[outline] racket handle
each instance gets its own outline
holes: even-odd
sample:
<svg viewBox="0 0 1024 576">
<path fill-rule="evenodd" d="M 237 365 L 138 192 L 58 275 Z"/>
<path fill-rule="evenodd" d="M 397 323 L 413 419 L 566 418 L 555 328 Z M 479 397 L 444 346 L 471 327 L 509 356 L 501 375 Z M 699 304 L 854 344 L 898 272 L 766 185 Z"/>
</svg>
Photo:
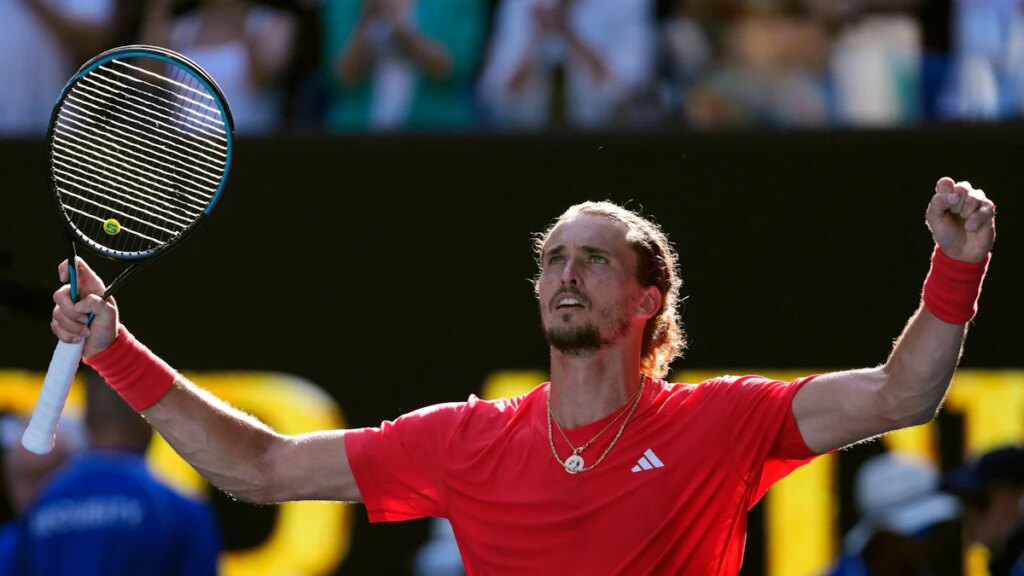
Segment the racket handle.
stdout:
<svg viewBox="0 0 1024 576">
<path fill-rule="evenodd" d="M 53 448 L 57 426 L 82 356 L 84 341 L 77 343 L 67 343 L 60 340 L 55 349 L 41 390 L 29 424 L 23 435 L 22 444 L 28 451 L 41 455 L 48 454 Z"/>
</svg>

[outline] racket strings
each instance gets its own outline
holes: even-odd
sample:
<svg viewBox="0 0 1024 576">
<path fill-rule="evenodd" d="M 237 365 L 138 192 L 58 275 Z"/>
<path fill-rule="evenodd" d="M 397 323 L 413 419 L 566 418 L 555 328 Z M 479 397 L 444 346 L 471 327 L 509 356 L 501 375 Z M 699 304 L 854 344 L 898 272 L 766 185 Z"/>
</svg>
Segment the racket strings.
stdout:
<svg viewBox="0 0 1024 576">
<path fill-rule="evenodd" d="M 161 124 L 166 128 L 180 132 L 189 133 L 197 131 L 210 139 L 210 146 L 216 146 L 226 140 L 217 141 L 219 135 L 210 131 L 211 126 L 203 123 L 190 116 L 181 116 L 182 112 L 173 110 L 158 103 L 150 102 L 140 96 L 128 92 L 138 90 L 130 85 L 116 83 L 104 82 L 102 77 L 85 77 L 81 81 L 94 91 L 93 93 L 104 97 L 119 96 L 123 92 L 126 112 L 136 116 L 140 113 L 164 120 Z M 216 148 L 211 148 L 212 153 L 217 154 Z M 157 110 L 163 111 L 158 115 Z M 182 110 L 188 111 L 187 107 Z"/>
<path fill-rule="evenodd" d="M 149 59 L 137 66 L 115 59 L 89 72 L 73 86 L 64 101 L 54 127 L 51 164 L 59 201 L 72 225 L 94 246 L 123 255 L 142 255 L 173 241 L 199 218 L 215 196 L 226 169 L 229 135 L 217 101 L 197 77 L 180 67 Z M 153 61 L 166 68 L 155 72 Z"/>
<path fill-rule="evenodd" d="M 140 111 L 136 109 L 125 98 L 118 107 L 112 110 L 111 116 L 117 118 L 124 123 L 140 122 L 149 125 L 151 131 L 159 132 L 167 141 L 176 143 L 180 146 L 187 147 L 191 145 L 197 145 L 214 157 L 217 157 L 218 150 L 204 142 L 199 138 L 195 138 L 195 134 L 164 122 L 160 120 L 160 115 L 149 112 L 144 109 Z M 87 85 L 83 78 L 74 94 L 99 106 L 104 106 L 107 100 L 111 98 L 121 98 L 121 94 L 106 94 Z"/>
<path fill-rule="evenodd" d="M 138 149 L 142 146 L 155 144 L 147 141 L 148 135 L 143 131 L 129 125 L 110 119 L 104 120 L 100 113 L 103 110 L 86 103 L 86 108 L 80 108 L 78 100 L 72 94 L 65 102 L 65 109 L 73 118 L 78 111 L 87 122 L 107 122 L 108 135 L 129 147 Z M 188 156 L 192 151 L 178 144 L 172 143 L 172 146 L 158 145 L 167 154 L 169 159 L 181 165 L 186 169 L 204 172 L 210 176 L 211 182 L 216 181 L 211 177 L 217 175 L 217 165 L 199 160 L 199 155 Z M 96 111 L 91 110 L 95 107 Z"/>
<path fill-rule="evenodd" d="M 106 144 L 109 148 L 112 163 L 122 168 L 138 173 L 138 177 L 147 178 L 160 182 L 152 184 L 160 189 L 166 189 L 175 185 L 174 174 L 156 166 L 147 166 L 145 162 L 147 159 L 138 155 L 132 148 L 128 148 L 111 141 L 104 143 L 88 132 L 79 130 L 70 124 L 65 125 L 67 141 L 57 144 L 66 149 L 72 149 L 81 153 L 97 157 L 101 155 L 93 149 L 98 145 Z M 190 196 L 181 195 L 181 200 L 188 198 L 192 205 L 202 209 L 211 198 L 206 195 L 199 194 L 193 201 Z M 179 201 L 177 197 L 163 197 L 170 201 Z M 143 171 L 149 170 L 148 174 Z"/>
<path fill-rule="evenodd" d="M 224 122 L 218 118 L 220 111 L 211 106 L 201 105 L 203 112 L 198 112 L 173 100 L 168 99 L 167 103 L 179 110 L 183 110 L 191 114 L 195 118 L 190 118 L 196 123 L 210 126 L 212 129 L 210 135 L 225 141 L 223 134 Z M 148 95 L 146 91 L 136 88 L 129 82 L 119 82 L 103 77 L 97 77 L 97 79 L 121 88 L 127 88 L 142 96 Z M 113 69 L 107 68 L 114 75 L 131 80 L 132 78 Z M 190 98 L 182 98 L 182 100 L 198 104 L 197 100 Z M 163 108 L 173 116 L 176 112 L 168 108 Z M 149 86 L 156 86 L 151 83 L 139 81 Z M 124 64 L 115 60 L 115 64 Z M 205 92 L 202 96 L 208 96 Z"/>
</svg>

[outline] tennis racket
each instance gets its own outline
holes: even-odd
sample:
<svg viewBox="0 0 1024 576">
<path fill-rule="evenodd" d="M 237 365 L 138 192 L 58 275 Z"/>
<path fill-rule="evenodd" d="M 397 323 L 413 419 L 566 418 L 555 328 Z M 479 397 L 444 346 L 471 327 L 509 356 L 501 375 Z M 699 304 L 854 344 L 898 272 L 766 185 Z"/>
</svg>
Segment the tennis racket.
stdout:
<svg viewBox="0 0 1024 576">
<path fill-rule="evenodd" d="M 78 301 L 76 243 L 101 256 L 128 264 L 102 295 L 108 298 L 134 273 L 188 236 L 211 212 L 225 186 L 232 154 L 234 125 L 226 100 L 212 78 L 195 63 L 169 50 L 148 46 L 127 46 L 107 51 L 86 63 L 66 84 L 52 113 L 48 134 L 50 157 L 50 189 L 66 232 L 71 298 Z M 56 427 L 81 358 L 84 343 L 61 343 L 57 344 L 28 428 L 21 441 L 27 450 L 44 455 L 52 449 Z"/>
</svg>

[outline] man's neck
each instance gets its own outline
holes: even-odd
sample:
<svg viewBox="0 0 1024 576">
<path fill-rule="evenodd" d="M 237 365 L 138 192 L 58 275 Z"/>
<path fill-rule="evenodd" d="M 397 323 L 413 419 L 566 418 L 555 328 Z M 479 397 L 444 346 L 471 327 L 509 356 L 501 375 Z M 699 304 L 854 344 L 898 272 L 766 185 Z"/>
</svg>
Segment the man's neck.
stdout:
<svg viewBox="0 0 1024 576">
<path fill-rule="evenodd" d="M 640 361 L 638 353 L 616 349 L 605 349 L 586 356 L 568 356 L 552 349 L 551 376 L 551 408 L 556 421 L 564 428 L 575 428 L 589 424 L 607 416 L 623 406 L 630 400 L 640 384 Z"/>
</svg>

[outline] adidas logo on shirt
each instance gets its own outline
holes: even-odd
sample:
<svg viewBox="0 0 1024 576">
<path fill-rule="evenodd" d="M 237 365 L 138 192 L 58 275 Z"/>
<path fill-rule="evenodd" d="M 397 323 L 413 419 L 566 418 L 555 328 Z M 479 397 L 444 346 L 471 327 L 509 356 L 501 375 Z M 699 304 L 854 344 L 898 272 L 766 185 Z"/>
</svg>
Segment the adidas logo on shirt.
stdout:
<svg viewBox="0 0 1024 576">
<path fill-rule="evenodd" d="M 638 461 L 637 465 L 630 470 L 634 473 L 664 467 L 664 463 L 659 459 L 651 449 L 647 449 L 642 457 Z"/>
</svg>

